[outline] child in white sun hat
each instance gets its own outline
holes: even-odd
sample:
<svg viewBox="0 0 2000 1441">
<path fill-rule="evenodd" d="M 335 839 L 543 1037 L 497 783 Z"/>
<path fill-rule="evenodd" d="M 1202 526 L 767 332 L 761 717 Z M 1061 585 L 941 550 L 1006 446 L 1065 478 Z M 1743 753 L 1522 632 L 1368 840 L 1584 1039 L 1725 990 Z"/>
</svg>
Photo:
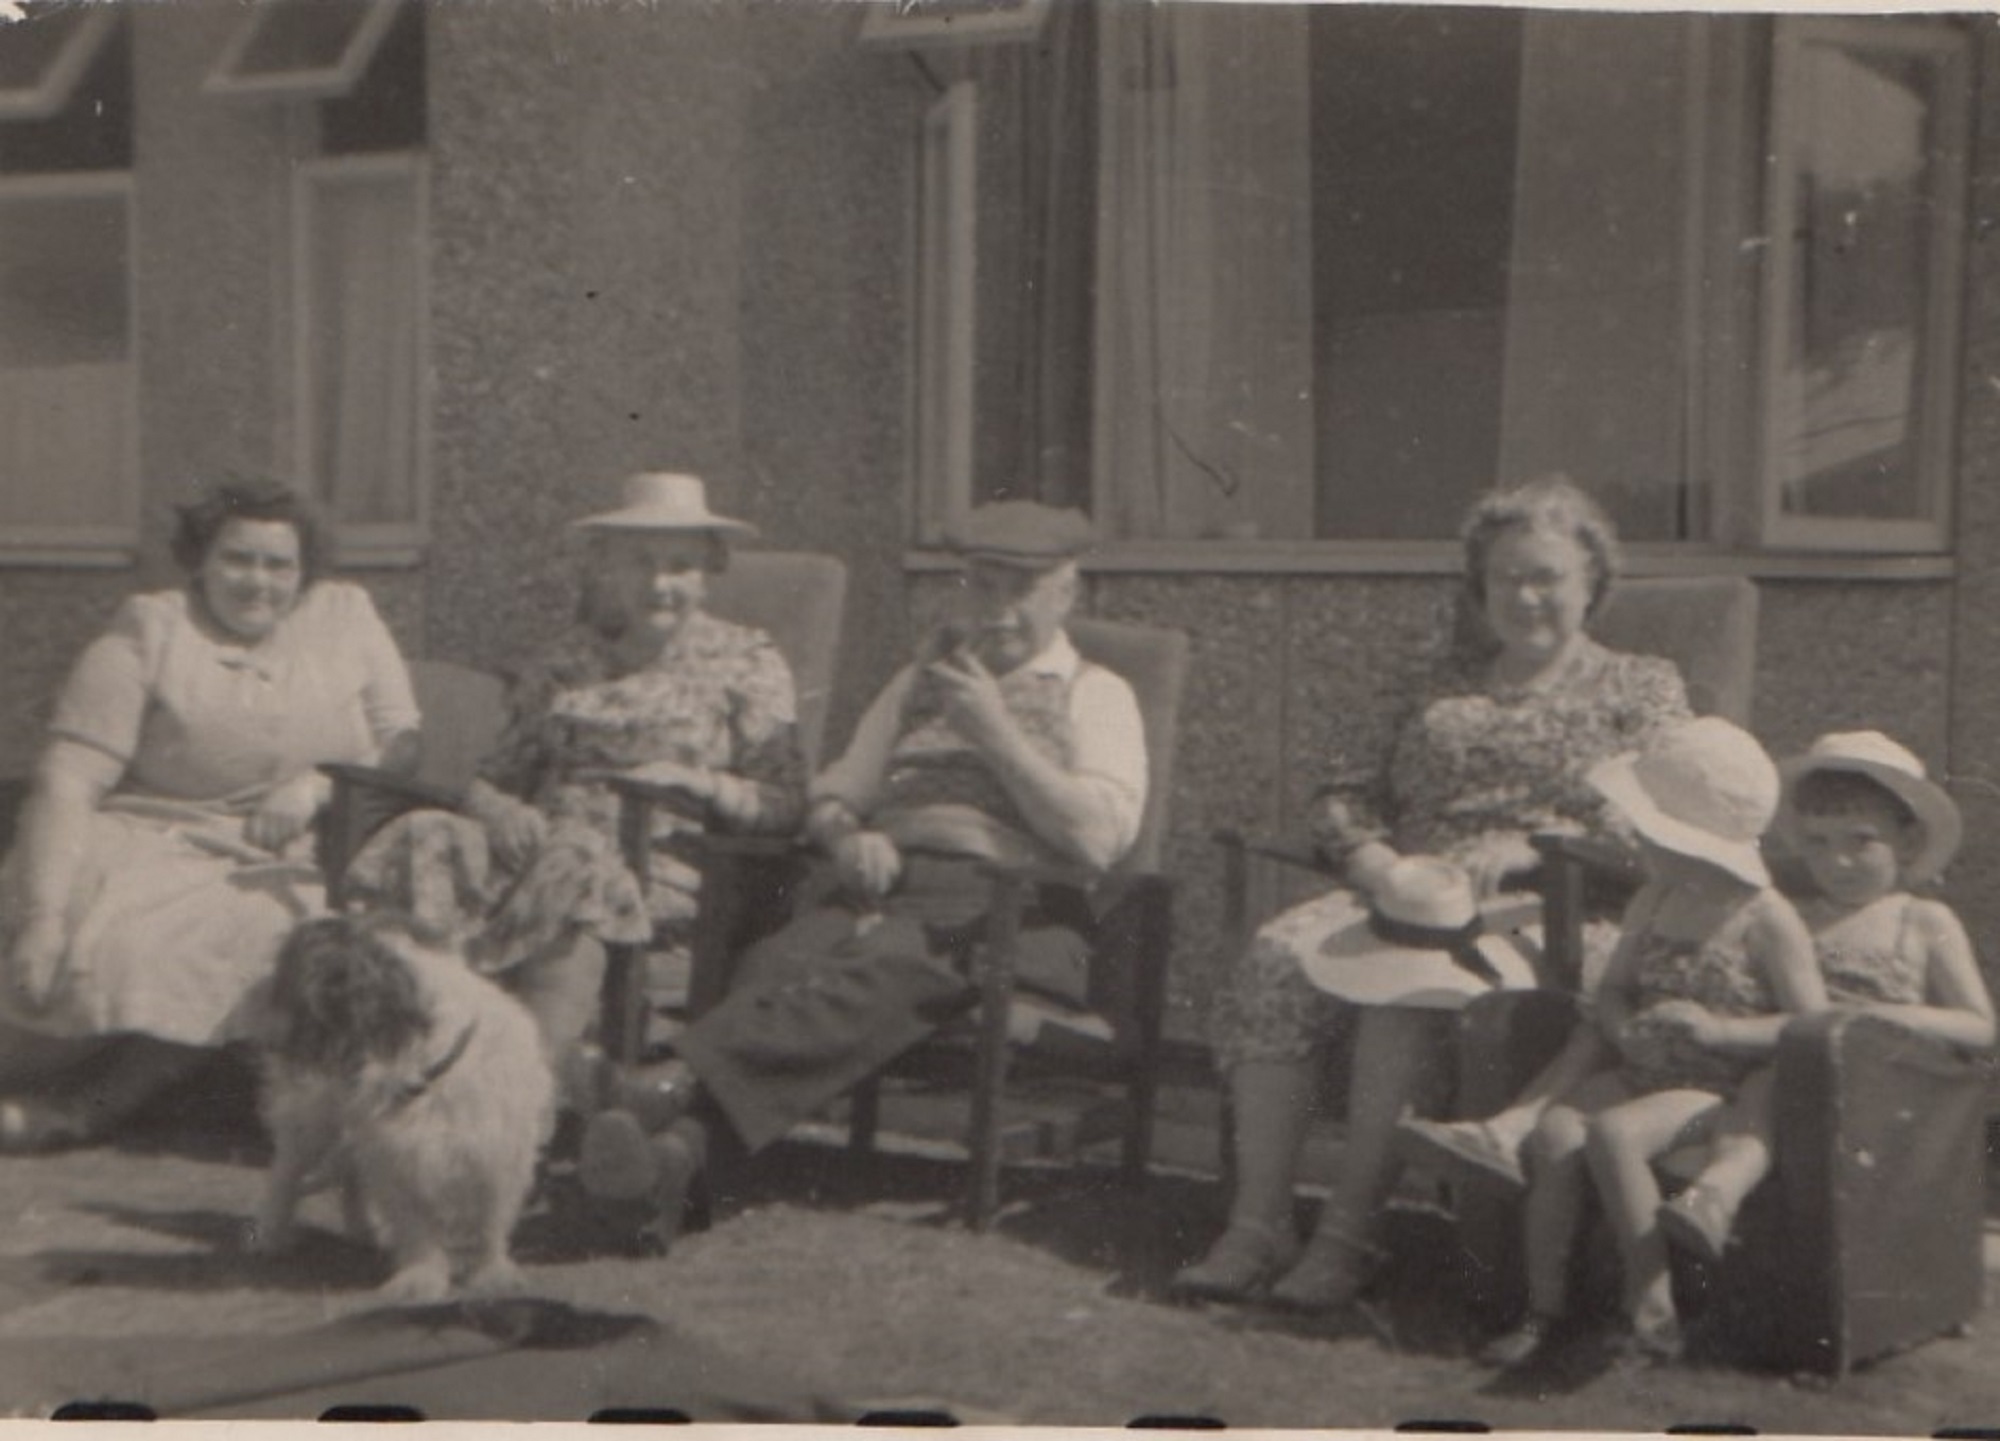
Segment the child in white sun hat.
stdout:
<svg viewBox="0 0 2000 1441">
<path fill-rule="evenodd" d="M 1909 750 L 1877 731 L 1828 734 L 1780 768 L 1786 789 L 1774 835 L 1802 862 L 1812 889 L 1798 900 L 1831 1005 L 1863 1007 L 1943 1043 L 1973 1050 L 1989 1049 L 1995 1041 L 1994 1009 L 1963 926 L 1946 904 L 1910 893 L 1937 877 L 1955 853 L 1963 828 L 1956 805 Z M 1774 1073 L 1767 1066 L 1744 1084 L 1735 1104 L 1734 1129 L 1756 1140 L 1714 1158 L 1694 1183 L 1660 1210 L 1659 1225 L 1670 1241 L 1713 1260 L 1721 1258 L 1741 1202 L 1769 1170 L 1769 1096 Z"/>
<path fill-rule="evenodd" d="M 1489 1365 L 1516 1366 L 1538 1353 L 1567 1313 L 1569 1257 L 1582 1215 L 1586 1181 L 1594 1181 L 1619 1246 L 1631 1350 L 1651 1359 L 1678 1355 L 1680 1336 L 1658 1216 L 1662 1195 L 1649 1163 L 1669 1149 L 1708 1141 L 1722 1156 L 1744 1141 L 1724 1125 L 1735 1090 L 1774 1047 L 1790 1015 L 1824 1007 L 1825 999 L 1804 923 L 1771 883 L 1758 845 L 1779 804 L 1777 769 L 1752 737 L 1724 720 L 1703 717 L 1665 729 L 1644 754 L 1619 757 L 1591 770 L 1588 779 L 1630 822 L 1638 837 L 1647 879 L 1625 912 L 1620 939 L 1596 995 L 1594 1020 L 1605 1065 L 1540 1108 L 1526 1151 L 1529 1189 L 1525 1220 L 1530 1314 L 1481 1353 Z"/>
</svg>

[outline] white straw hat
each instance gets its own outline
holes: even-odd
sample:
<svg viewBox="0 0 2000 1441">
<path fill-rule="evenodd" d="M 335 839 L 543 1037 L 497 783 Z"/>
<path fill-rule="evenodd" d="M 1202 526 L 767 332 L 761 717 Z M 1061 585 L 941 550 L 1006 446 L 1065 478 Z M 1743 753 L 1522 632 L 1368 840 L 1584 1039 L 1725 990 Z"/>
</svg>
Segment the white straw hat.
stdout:
<svg viewBox="0 0 2000 1441">
<path fill-rule="evenodd" d="M 1791 802 L 1800 779 L 1813 772 L 1832 771 L 1861 775 L 1882 786 L 1909 807 L 1923 830 L 1923 843 L 1901 872 L 1904 884 L 1917 885 L 1936 877 L 1950 862 L 1962 841 L 1963 823 L 1958 807 L 1947 792 L 1929 779 L 1922 761 L 1912 752 L 1880 731 L 1830 733 L 1815 740 L 1804 755 L 1788 759 L 1779 766 L 1784 785 L 1784 799 L 1776 830 L 1796 848 L 1796 815 Z"/>
<path fill-rule="evenodd" d="M 1643 837 L 1666 849 L 1711 863 L 1753 886 L 1767 887 L 1771 880 L 1758 843 L 1776 813 L 1781 790 L 1777 769 L 1757 741 L 1741 728 L 1717 717 L 1702 717 L 1667 728 L 1645 752 L 1620 756 L 1597 765 L 1587 775 L 1589 783 L 1625 814 Z"/>
<path fill-rule="evenodd" d="M 646 472 L 627 476 L 622 483 L 623 505 L 617 509 L 587 516 L 571 524 L 576 529 L 623 531 L 703 531 L 715 533 L 755 535 L 755 528 L 744 522 L 717 514 L 709 510 L 702 478 L 688 473 Z"/>
<path fill-rule="evenodd" d="M 1301 956 L 1302 970 L 1315 987 L 1355 1003 L 1440 1009 L 1460 1009 L 1473 997 L 1497 989 L 1530 989 L 1538 984 L 1526 931 L 1540 922 L 1539 904 L 1533 897 L 1505 896 L 1480 906 L 1464 869 L 1433 856 L 1405 856 L 1386 867 L 1369 897 L 1342 890 L 1328 900 L 1351 907 L 1350 917 L 1334 917 L 1334 928 L 1321 945 Z"/>
</svg>

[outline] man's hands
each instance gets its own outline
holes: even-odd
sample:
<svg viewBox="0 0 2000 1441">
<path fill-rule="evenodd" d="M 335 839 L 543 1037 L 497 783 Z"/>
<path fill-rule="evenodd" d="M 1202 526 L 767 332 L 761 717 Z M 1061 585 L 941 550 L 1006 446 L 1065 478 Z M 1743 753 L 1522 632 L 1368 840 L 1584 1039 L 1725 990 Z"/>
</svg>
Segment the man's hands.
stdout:
<svg viewBox="0 0 2000 1441">
<path fill-rule="evenodd" d="M 831 859 L 843 887 L 859 897 L 872 902 L 881 900 L 895 884 L 901 869 L 900 853 L 892 839 L 881 832 L 857 830 L 840 837 L 831 848 Z"/>
<path fill-rule="evenodd" d="M 964 647 L 926 665 L 925 672 L 940 687 L 945 717 L 965 740 L 983 750 L 991 749 L 1013 735 L 1017 726 L 1008 710 L 995 677 L 970 649 Z"/>
</svg>

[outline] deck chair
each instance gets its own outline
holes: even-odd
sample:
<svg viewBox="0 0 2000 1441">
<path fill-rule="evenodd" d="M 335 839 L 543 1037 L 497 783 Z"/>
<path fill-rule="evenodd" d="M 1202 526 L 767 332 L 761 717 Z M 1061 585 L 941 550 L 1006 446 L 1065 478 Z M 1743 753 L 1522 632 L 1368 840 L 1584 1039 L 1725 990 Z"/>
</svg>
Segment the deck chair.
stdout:
<svg viewBox="0 0 2000 1441">
<path fill-rule="evenodd" d="M 390 776 L 370 768 L 340 765 L 325 768 L 334 781 L 333 796 L 322 819 L 321 852 L 331 905 L 342 903 L 346 866 L 371 834 L 395 815 L 419 805 L 454 808 L 482 758 L 497 740 L 505 718 L 505 688 L 498 676 L 446 661 L 420 661 L 411 667 L 423 721 L 421 759 L 415 779 Z M 710 580 L 706 609 L 723 619 L 760 628 L 770 634 L 792 667 L 798 697 L 800 743 L 809 770 L 817 762 L 835 671 L 846 590 L 846 566 L 835 557 L 803 552 L 749 551 L 735 554 L 728 569 Z M 648 1010 L 644 984 L 643 946 L 607 946 L 607 972 L 600 1025 L 600 1044 L 615 1061 L 635 1061 L 643 1049 Z M 648 807 L 678 803 L 674 797 L 640 786 L 628 787 L 620 819 L 621 832 L 636 838 L 650 836 Z M 625 847 L 644 875 L 643 842 L 636 839 Z"/>
<path fill-rule="evenodd" d="M 1016 1050 L 1007 1039 L 1016 996 L 1012 947 L 1024 908 L 1039 888 L 1052 887 L 1084 895 L 1098 919 L 1087 994 L 1090 1012 L 1108 1025 L 1108 1044 L 1026 1048 L 1026 1059 L 1039 1073 L 1060 1072 L 1119 1089 L 1120 1100 L 1079 1110 L 1062 1127 L 1065 1151 L 1115 1136 L 1121 1139 L 1120 1175 L 1133 1184 L 1143 1179 L 1150 1161 L 1172 931 L 1173 881 L 1160 870 L 1172 795 L 1180 706 L 1187 668 L 1188 640 L 1179 631 L 1079 618 L 1068 629 L 1080 654 L 1124 677 L 1135 691 L 1145 725 L 1150 774 L 1147 803 L 1135 847 L 1108 876 L 1095 880 L 1079 872 L 1050 868 L 993 868 L 994 899 L 975 961 L 978 995 L 967 1024 L 951 1027 L 894 1061 L 882 1075 L 934 1083 L 964 1082 L 972 1089 L 964 1217 L 974 1229 L 984 1229 L 997 1211 L 1000 1173 L 1009 1140 L 1003 1113 Z M 728 993 L 731 967 L 753 941 L 772 931 L 790 912 L 784 904 L 752 912 L 729 909 L 758 885 L 724 885 L 705 893 L 696 944 L 692 1010 L 698 1014 Z M 725 838 L 717 851 L 766 868 L 760 886 L 782 896 L 805 864 L 799 847 L 788 853 L 754 838 Z M 850 1151 L 863 1156 L 874 1148 L 879 1122 L 879 1075 L 855 1090 L 849 1117 Z"/>
</svg>

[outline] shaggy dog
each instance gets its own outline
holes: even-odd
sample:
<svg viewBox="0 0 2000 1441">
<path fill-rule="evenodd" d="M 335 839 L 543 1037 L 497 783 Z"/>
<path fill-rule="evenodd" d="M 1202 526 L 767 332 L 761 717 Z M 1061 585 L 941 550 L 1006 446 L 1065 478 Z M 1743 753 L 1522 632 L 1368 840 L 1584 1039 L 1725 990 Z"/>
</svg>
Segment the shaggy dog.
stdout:
<svg viewBox="0 0 2000 1441">
<path fill-rule="evenodd" d="M 339 1180 L 346 1223 L 357 1237 L 379 1236 L 395 1267 L 381 1294 L 402 1301 L 436 1300 L 457 1286 L 489 1292 L 517 1289 L 521 1279 L 508 1254 L 508 1239 L 532 1184 L 537 1158 L 553 1119 L 553 1083 L 535 1022 L 518 1002 L 467 966 L 457 952 L 426 944 L 398 920 L 336 917 L 301 924 L 282 946 L 271 981 L 265 1026 L 263 1110 L 276 1150 L 253 1242 L 263 1252 L 280 1252 L 295 1240 L 294 1213 L 306 1190 Z"/>
</svg>

